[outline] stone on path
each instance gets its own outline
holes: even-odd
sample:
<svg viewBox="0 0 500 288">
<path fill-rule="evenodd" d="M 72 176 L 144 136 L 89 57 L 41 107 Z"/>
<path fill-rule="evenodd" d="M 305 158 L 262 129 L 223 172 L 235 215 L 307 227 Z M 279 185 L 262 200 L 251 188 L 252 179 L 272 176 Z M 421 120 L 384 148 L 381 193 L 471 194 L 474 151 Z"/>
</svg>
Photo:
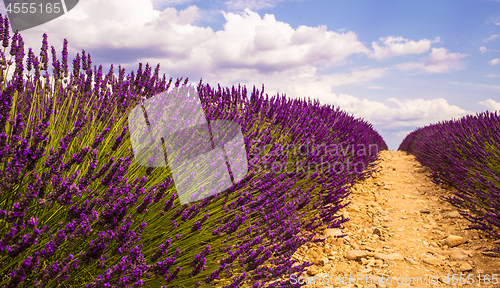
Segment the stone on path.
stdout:
<svg viewBox="0 0 500 288">
<path fill-rule="evenodd" d="M 459 212 L 458 211 L 455 211 L 445 214 L 443 218 L 460 218 L 461 216 Z"/>
<path fill-rule="evenodd" d="M 412 265 L 416 265 L 419 263 L 417 262 L 411 258 L 409 257 L 405 257 L 405 259 L 404 257 L 405 261 Z"/>
<path fill-rule="evenodd" d="M 468 253 L 465 250 L 458 248 L 456 249 L 451 250 L 450 257 L 455 260 L 464 260 L 468 258 L 469 257 Z"/>
<path fill-rule="evenodd" d="M 404 260 L 404 257 L 401 255 L 396 253 L 392 253 L 388 255 L 387 254 L 379 253 L 375 253 L 374 256 L 376 259 L 380 259 L 385 261 Z"/>
<path fill-rule="evenodd" d="M 396 260 L 403 261 L 404 259 L 405 258 L 401 255 L 397 253 L 392 253 L 388 255 L 392 257 Z"/>
<path fill-rule="evenodd" d="M 340 230 L 342 229 L 325 229 L 323 233 L 325 236 L 332 237 L 343 235 L 342 231 Z"/>
<path fill-rule="evenodd" d="M 463 272 L 465 271 L 469 271 L 473 269 L 471 265 L 468 263 L 464 263 L 460 266 L 459 270 Z"/>
<path fill-rule="evenodd" d="M 423 259 L 422 261 L 427 264 L 437 266 L 441 265 L 445 265 L 445 262 L 442 260 L 433 256 L 428 256 L 428 257 Z"/>
<path fill-rule="evenodd" d="M 450 235 L 441 243 L 444 245 L 446 245 L 451 248 L 451 247 L 455 247 L 463 243 L 464 242 L 464 238 L 460 236 L 454 235 Z"/>
<path fill-rule="evenodd" d="M 307 274 L 311 276 L 315 275 L 320 272 L 319 271 L 318 267 L 317 267 L 314 265 L 308 268 L 310 269 L 307 270 Z"/>
<path fill-rule="evenodd" d="M 365 251 L 361 250 L 351 250 L 346 254 L 346 258 L 350 260 L 357 260 L 361 258 L 367 257 L 367 255 Z"/>
</svg>

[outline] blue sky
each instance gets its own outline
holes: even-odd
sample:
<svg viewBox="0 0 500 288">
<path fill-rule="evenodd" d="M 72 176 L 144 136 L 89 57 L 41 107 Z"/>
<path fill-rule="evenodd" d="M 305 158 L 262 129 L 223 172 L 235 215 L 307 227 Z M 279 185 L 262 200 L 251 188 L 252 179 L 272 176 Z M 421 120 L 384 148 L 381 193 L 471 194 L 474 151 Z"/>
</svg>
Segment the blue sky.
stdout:
<svg viewBox="0 0 500 288">
<path fill-rule="evenodd" d="M 385 1 L 243 0 L 207 1 L 188 0 L 80 0 L 79 4 L 65 15 L 47 23 L 21 32 L 26 47 L 32 47 L 39 54 L 43 32 L 48 34 L 49 44 L 54 46 L 60 56 L 64 37 L 68 39 L 71 60 L 83 49 L 92 55 L 93 64 L 102 65 L 105 73 L 113 63 L 116 71 L 119 64 L 129 72 L 137 69 L 139 63 L 155 65 L 160 62 L 161 72 L 170 77 L 189 77 L 192 83 L 197 83 L 201 77 L 205 83 L 227 86 L 242 84 L 251 90 L 255 84 L 258 89 L 264 84 L 266 93 L 272 96 L 279 92 L 293 98 L 309 97 L 345 110 L 354 116 L 366 119 L 385 139 L 391 150 L 396 150 L 404 137 L 416 128 L 440 121 L 455 119 L 478 112 L 500 110 L 500 1 L 487 0 Z M 4 5 L 0 3 L 0 12 L 6 16 Z"/>
</svg>

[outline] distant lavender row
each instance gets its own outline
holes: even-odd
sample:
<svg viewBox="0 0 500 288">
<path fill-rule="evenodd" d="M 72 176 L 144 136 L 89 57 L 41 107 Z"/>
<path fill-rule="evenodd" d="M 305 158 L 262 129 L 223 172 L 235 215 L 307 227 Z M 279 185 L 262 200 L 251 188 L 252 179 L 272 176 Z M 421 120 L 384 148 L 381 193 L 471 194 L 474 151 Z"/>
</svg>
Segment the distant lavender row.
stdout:
<svg viewBox="0 0 500 288">
<path fill-rule="evenodd" d="M 420 163 L 431 169 L 431 176 L 433 183 L 451 185 L 456 189 L 455 196 L 446 198 L 450 203 L 462 209 L 461 214 L 472 223 L 468 229 L 477 229 L 484 230 L 495 238 L 500 239 L 500 116 L 496 111 L 480 113 L 474 116 L 469 115 L 460 119 L 447 121 L 417 129 L 406 137 L 398 149 L 413 154 Z M 500 248 L 484 251 L 492 255 L 500 254 Z"/>
<path fill-rule="evenodd" d="M 119 77 L 114 76 L 112 64 L 107 75 L 102 74 L 102 66 L 92 68 L 91 56 L 82 51 L 73 61 L 73 71 L 68 70 L 67 43 L 65 39 L 61 59 L 57 59 L 56 52 L 52 46 L 52 75 L 47 74 L 49 62 L 47 36 L 43 35 L 42 49 L 38 58 L 29 47 L 26 62 L 22 37 L 16 32 L 10 39 L 8 19 L 0 20 L 0 40 L 5 48 L 10 47 L 10 54 L 15 60 L 15 70 L 12 79 L 4 79 L 12 60 L 6 60 L 5 49 L 0 55 L 0 218 L 0 273 L 8 276 L 0 280 L 5 287 L 163 287 L 194 287 L 214 284 L 229 287 L 297 287 L 287 280 L 292 273 L 301 274 L 310 263 L 296 265 L 291 256 L 300 246 L 314 238 L 313 229 L 319 226 L 338 227 L 343 220 L 337 214 L 350 186 L 371 174 L 378 155 L 362 148 L 373 145 L 381 150 L 388 148 L 382 138 L 368 123 L 315 101 L 263 96 L 264 92 L 254 88 L 249 98 L 244 97 L 247 88 L 213 88 L 200 82 L 197 88 L 208 119 L 226 119 L 236 121 L 241 125 L 247 149 L 263 151 L 249 157 L 249 163 L 299 162 L 302 168 L 311 163 L 362 163 L 366 169 L 360 173 L 321 171 L 306 175 L 262 172 L 252 168 L 244 180 L 224 192 L 194 203 L 180 205 L 170 171 L 165 168 L 147 168 L 138 165 L 133 158 L 126 119 L 129 111 L 143 98 L 149 98 L 168 89 L 173 81 L 159 78 L 159 64 L 153 72 L 148 64 L 125 77 L 125 70 L 119 67 Z M 329 145 L 336 144 L 356 148 L 356 153 L 302 153 L 294 156 L 277 153 L 279 145 Z M 187 78 L 182 85 L 180 78 L 174 86 L 187 85 Z"/>
</svg>

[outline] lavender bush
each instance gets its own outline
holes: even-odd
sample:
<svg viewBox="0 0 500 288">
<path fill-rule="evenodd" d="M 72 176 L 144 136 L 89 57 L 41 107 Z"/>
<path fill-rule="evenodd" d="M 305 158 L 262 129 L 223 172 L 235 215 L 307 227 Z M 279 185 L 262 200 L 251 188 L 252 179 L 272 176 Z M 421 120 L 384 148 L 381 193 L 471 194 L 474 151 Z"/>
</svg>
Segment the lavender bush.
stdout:
<svg viewBox="0 0 500 288">
<path fill-rule="evenodd" d="M 479 229 L 485 231 L 494 238 L 500 239 L 500 150 L 498 144 L 500 140 L 500 115 L 488 111 L 475 115 L 469 115 L 460 119 L 447 121 L 420 128 L 409 134 L 400 145 L 399 150 L 413 154 L 420 163 L 430 168 L 432 181 L 437 184 L 450 185 L 456 189 L 455 196 L 444 198 L 460 209 L 460 213 L 472 223 L 467 229 Z M 500 256 L 500 247 L 495 249 L 482 251 L 485 255 Z"/>
<path fill-rule="evenodd" d="M 373 173 L 378 154 L 365 148 L 376 144 L 377 150 L 388 149 L 379 134 L 368 123 L 315 101 L 263 96 L 264 92 L 254 89 L 249 99 L 245 87 L 218 89 L 199 83 L 197 89 L 208 119 L 228 119 L 240 123 L 252 167 L 244 179 L 226 191 L 193 203 L 180 205 L 169 168 L 149 168 L 138 165 L 133 157 L 127 125 L 127 114 L 143 100 L 169 89 L 173 80 L 159 79 L 159 64 L 153 72 L 149 64 L 125 76 L 125 70 L 119 66 L 119 76 L 115 77 L 112 64 L 107 74 L 103 74 L 102 66 L 92 68 L 91 56 L 82 51 L 73 61 L 73 71 L 68 68 L 67 40 L 63 44 L 62 59 L 57 59 L 55 48 L 51 47 L 52 76 L 48 74 L 49 64 L 47 35 L 44 34 L 39 57 L 29 48 L 26 56 L 23 40 L 18 32 L 9 38 L 9 21 L 1 17 L 0 36 L 4 49 L 1 53 L 0 136 L 0 267 L 3 277 L 0 284 L 5 287 L 183 287 L 215 286 L 234 287 L 298 287 L 288 281 L 291 274 L 301 274 L 311 263 L 296 265 L 291 256 L 300 246 L 314 238 L 316 227 L 339 227 L 343 221 L 336 213 L 346 205 L 340 205 L 353 184 Z M 276 172 L 258 168 L 279 162 L 304 167 L 320 163 L 361 163 L 362 172 L 328 170 Z M 307 151 L 297 154 L 281 153 L 280 146 L 338 144 L 335 148 L 328 147 L 321 153 Z M 6 59 L 6 48 L 16 63 L 11 80 L 6 75 L 14 62 Z M 175 82 L 175 88 L 189 83 L 181 78 Z"/>
</svg>

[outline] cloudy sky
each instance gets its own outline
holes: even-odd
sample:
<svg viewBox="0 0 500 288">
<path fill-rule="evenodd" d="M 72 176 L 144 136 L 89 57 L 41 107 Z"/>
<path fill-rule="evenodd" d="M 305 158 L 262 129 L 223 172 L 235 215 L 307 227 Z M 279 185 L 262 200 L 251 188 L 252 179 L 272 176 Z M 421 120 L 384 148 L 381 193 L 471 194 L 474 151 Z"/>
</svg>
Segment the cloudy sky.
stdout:
<svg viewBox="0 0 500 288">
<path fill-rule="evenodd" d="M 102 64 L 106 73 L 110 65 L 125 67 L 127 73 L 138 68 L 138 63 L 160 64 L 160 72 L 170 77 L 188 77 L 194 85 L 203 77 L 203 82 L 228 87 L 240 83 L 250 90 L 255 86 L 260 89 L 263 83 L 269 96 L 285 94 L 289 97 L 298 98 L 310 97 L 335 106 L 372 123 L 374 127 L 384 138 L 391 150 L 396 150 L 404 137 L 415 128 L 484 111 L 500 110 L 500 0 L 379 1 L 359 0 L 342 1 L 334 0 L 129 0 L 80 0 L 78 5 L 63 16 L 47 23 L 21 32 L 27 47 L 32 47 L 39 54 L 43 32 L 48 34 L 49 46 L 53 45 L 60 56 L 64 37 L 68 39 L 70 59 L 83 50 L 91 54 L 93 64 Z M 4 5 L 0 3 L 0 13 L 7 15 Z"/>
</svg>

